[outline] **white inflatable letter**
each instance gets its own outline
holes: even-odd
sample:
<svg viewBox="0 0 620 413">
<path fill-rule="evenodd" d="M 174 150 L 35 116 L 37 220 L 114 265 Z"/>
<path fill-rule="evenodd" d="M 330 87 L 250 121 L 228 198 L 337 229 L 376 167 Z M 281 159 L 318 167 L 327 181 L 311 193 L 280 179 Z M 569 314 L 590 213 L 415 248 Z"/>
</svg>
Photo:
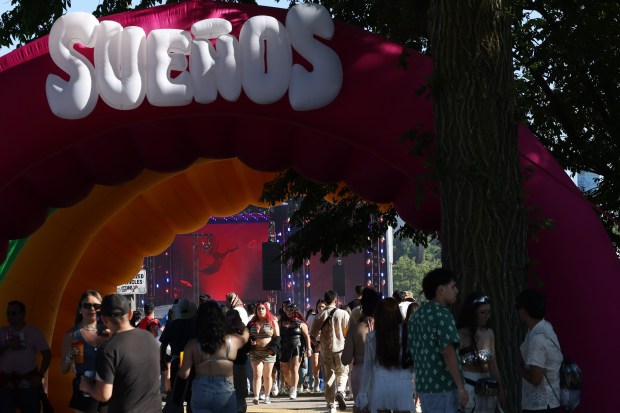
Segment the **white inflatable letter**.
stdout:
<svg viewBox="0 0 620 413">
<path fill-rule="evenodd" d="M 239 39 L 242 59 L 242 86 L 249 99 L 258 104 L 268 104 L 276 102 L 283 97 L 288 88 L 292 63 L 292 53 L 291 44 L 285 28 L 279 21 L 270 16 L 254 16 L 245 22 L 241 30 Z"/>
<path fill-rule="evenodd" d="M 225 100 L 233 102 L 239 99 L 242 88 L 241 55 L 239 42 L 233 35 L 225 35 L 217 38 L 216 45 L 217 54 L 215 60 L 215 69 L 217 86 L 221 95 Z"/>
<path fill-rule="evenodd" d="M 60 77 L 52 74 L 48 75 L 46 82 L 46 93 L 49 107 L 56 116 L 66 119 L 80 119 L 89 115 L 96 106 L 98 95 L 93 66 L 88 59 L 73 48 L 76 42 L 92 48 L 95 40 L 95 31 L 100 22 L 92 14 L 81 12 L 73 12 L 60 17 L 53 25 L 49 37 L 49 52 L 52 59 L 57 66 L 70 76 L 67 82 Z"/>
<path fill-rule="evenodd" d="M 330 15 L 324 6 L 316 4 L 298 4 L 291 8 L 287 14 L 286 25 L 292 44 L 296 51 L 310 62 L 313 67 L 312 72 L 308 72 L 303 66 L 296 64 L 292 67 L 291 81 L 289 89 L 289 100 L 292 108 L 299 111 L 313 110 L 328 105 L 337 97 L 341 89 L 343 81 L 343 71 L 341 62 L 337 54 L 331 49 L 312 37 L 315 35 L 328 40 L 332 38 L 334 33 L 334 25 Z"/>
<path fill-rule="evenodd" d="M 241 74 L 240 67 L 237 63 L 239 58 L 239 47 L 238 42 L 234 36 L 228 35 L 232 30 L 232 24 L 224 19 L 215 18 L 203 20 L 192 25 L 191 32 L 196 38 L 192 41 L 190 60 L 190 72 L 194 87 L 194 99 L 200 103 L 209 103 L 215 100 L 219 91 L 223 98 L 229 101 L 236 101 L 241 94 Z M 217 38 L 217 49 L 214 48 L 210 40 Z"/>
<path fill-rule="evenodd" d="M 146 36 L 144 30 L 139 27 L 129 27 L 123 28 L 119 23 L 112 21 L 102 21 L 99 26 L 97 31 L 95 51 L 95 64 L 96 76 L 99 93 L 103 101 L 113 108 L 123 110 L 130 110 L 139 107 L 144 99 L 146 91 Z"/>
<path fill-rule="evenodd" d="M 186 57 L 190 52 L 191 35 L 187 31 L 176 29 L 157 29 L 150 32 L 147 39 L 147 63 L 148 67 L 147 78 L 147 90 L 146 95 L 149 102 L 155 106 L 181 106 L 191 103 L 193 96 L 193 89 L 190 75 L 187 71 L 187 61 Z M 172 70 L 181 71 L 179 75 L 173 79 L 170 74 Z"/>
</svg>

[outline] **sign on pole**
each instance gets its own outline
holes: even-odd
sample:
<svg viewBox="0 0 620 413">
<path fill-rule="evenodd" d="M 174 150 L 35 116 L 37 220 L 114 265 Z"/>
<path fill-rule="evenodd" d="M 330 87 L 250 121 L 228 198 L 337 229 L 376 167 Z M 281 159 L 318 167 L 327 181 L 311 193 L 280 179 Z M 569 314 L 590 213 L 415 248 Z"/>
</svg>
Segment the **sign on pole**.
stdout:
<svg viewBox="0 0 620 413">
<path fill-rule="evenodd" d="M 117 287 L 117 294 L 147 294 L 146 275 L 146 269 L 141 269 L 131 282 L 118 286 Z"/>
</svg>

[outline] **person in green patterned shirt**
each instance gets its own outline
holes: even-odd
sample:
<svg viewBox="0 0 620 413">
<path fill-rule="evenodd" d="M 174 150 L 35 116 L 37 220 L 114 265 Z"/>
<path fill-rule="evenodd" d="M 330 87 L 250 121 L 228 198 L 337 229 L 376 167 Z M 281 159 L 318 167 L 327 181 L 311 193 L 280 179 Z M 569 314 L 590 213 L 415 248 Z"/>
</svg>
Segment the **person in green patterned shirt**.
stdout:
<svg viewBox="0 0 620 413">
<path fill-rule="evenodd" d="M 464 387 L 464 381 L 460 363 L 457 352 L 460 342 L 454 319 L 447 306 L 455 303 L 458 293 L 454 274 L 450 271 L 440 267 L 429 272 L 424 278 L 422 283 L 424 294 L 429 301 L 422 304 L 410 320 L 408 326 L 408 346 L 414 360 L 416 375 L 416 389 L 419 395 L 422 409 L 424 413 L 456 413 L 459 407 L 464 407 L 469 399 Z"/>
</svg>

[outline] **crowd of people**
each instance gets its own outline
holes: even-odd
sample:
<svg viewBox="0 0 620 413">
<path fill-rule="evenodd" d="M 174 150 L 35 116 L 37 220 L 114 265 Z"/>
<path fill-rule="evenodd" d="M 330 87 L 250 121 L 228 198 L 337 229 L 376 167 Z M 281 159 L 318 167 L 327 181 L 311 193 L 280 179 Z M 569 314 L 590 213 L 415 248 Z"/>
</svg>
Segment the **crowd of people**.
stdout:
<svg viewBox="0 0 620 413">
<path fill-rule="evenodd" d="M 466 297 L 456 319 L 448 308 L 457 301 L 458 291 L 454 274 L 441 268 L 428 272 L 423 281 L 424 303 L 418 303 L 411 292 L 397 291 L 390 297 L 383 297 L 372 287 L 356 286 L 356 298 L 347 304 L 338 303 L 337 292 L 330 290 L 304 315 L 295 303 L 284 301 L 274 313 L 268 300 L 246 305 L 235 292 L 228 293 L 224 305 L 201 295 L 198 305 L 185 298 L 176 300 L 164 325 L 155 317 L 153 305 L 145 304 L 143 317 L 135 318 L 129 299 L 116 293 L 102 297 L 97 291 L 87 290 L 78 298 L 73 326 L 63 336 L 60 372 L 74 376 L 69 408 L 84 413 L 147 412 L 177 412 L 204 412 L 245 413 L 248 399 L 255 404 L 269 404 L 274 396 L 285 394 L 294 401 L 301 392 L 323 393 L 330 413 L 346 409 L 346 399 L 353 400 L 356 412 L 413 412 L 420 408 L 424 413 L 489 412 L 508 409 L 503 382 L 498 366 L 494 332 L 491 324 L 492 300 L 487 294 L 473 293 Z M 47 412 L 43 381 L 53 356 L 41 332 L 25 321 L 26 306 L 18 300 L 7 304 L 8 325 L 0 328 L 0 404 L 3 412 Z M 520 350 L 518 370 L 522 378 L 522 406 L 525 412 L 559 412 L 559 373 L 562 357 L 558 340 L 550 323 L 544 319 L 546 307 L 544 294 L 527 288 L 517 296 L 517 311 L 528 330 Z"/>
</svg>

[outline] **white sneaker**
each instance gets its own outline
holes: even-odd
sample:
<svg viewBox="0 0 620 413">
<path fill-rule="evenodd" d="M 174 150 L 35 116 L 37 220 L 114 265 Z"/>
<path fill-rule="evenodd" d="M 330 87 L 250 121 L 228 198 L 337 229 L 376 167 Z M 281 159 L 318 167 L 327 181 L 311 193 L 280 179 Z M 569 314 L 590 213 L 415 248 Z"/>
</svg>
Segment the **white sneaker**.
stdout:
<svg viewBox="0 0 620 413">
<path fill-rule="evenodd" d="M 317 383 L 312 390 L 312 391 L 316 393 L 320 393 L 321 392 L 320 385 L 321 384 Z"/>
<path fill-rule="evenodd" d="M 278 386 L 276 385 L 274 385 L 273 387 L 272 385 L 271 396 L 276 397 L 278 396 L 279 392 Z"/>
<path fill-rule="evenodd" d="M 335 405 L 333 406 L 328 406 L 328 413 L 337 413 L 337 411 Z"/>
<path fill-rule="evenodd" d="M 256 405 L 260 404 L 259 403 L 259 399 L 258 397 L 254 397 L 253 399 L 253 403 Z"/>
<path fill-rule="evenodd" d="M 264 393 L 262 391 L 259 397 L 260 400 L 265 400 L 266 397 Z"/>
<path fill-rule="evenodd" d="M 266 395 L 264 403 L 266 404 L 270 404 L 271 402 L 270 398 L 271 397 L 267 396 Z"/>
<path fill-rule="evenodd" d="M 290 394 L 290 398 L 291 400 L 295 400 L 297 397 L 297 390 L 298 389 L 294 388 L 292 390 L 291 388 Z"/>
</svg>

